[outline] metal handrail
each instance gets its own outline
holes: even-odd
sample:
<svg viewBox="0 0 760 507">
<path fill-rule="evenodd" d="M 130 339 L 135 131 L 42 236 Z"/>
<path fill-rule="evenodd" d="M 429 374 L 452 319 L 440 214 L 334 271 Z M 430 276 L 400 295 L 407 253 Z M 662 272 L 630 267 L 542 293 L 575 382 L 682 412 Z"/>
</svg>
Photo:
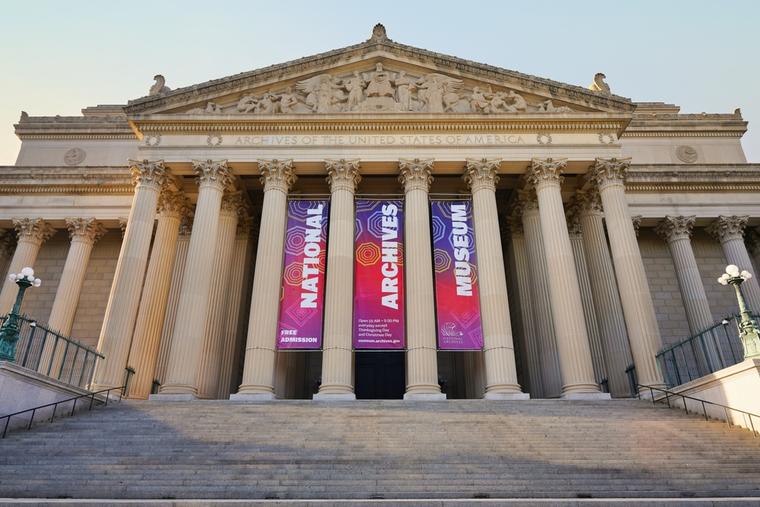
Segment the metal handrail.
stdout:
<svg viewBox="0 0 760 507">
<path fill-rule="evenodd" d="M 58 405 L 73 401 L 71 412 L 68 416 L 73 416 L 76 409 L 76 404 L 79 399 L 85 398 L 89 398 L 90 402 L 88 411 L 91 411 L 97 395 L 105 393 L 104 401 L 96 400 L 104 406 L 107 406 L 111 391 L 119 390 L 120 393 L 118 401 L 121 402 L 128 386 L 126 385 L 118 387 L 114 387 L 80 395 L 70 398 L 28 409 L 2 416 L 0 416 L 0 421 L 5 420 L 4 429 L 0 438 L 4 439 L 7 433 L 10 421 L 12 417 L 30 412 L 32 413 L 25 430 L 31 430 L 36 412 L 45 408 L 53 407 L 53 411 L 49 422 L 53 422 Z"/>
<path fill-rule="evenodd" d="M 638 398 L 641 398 L 640 393 L 640 388 L 649 389 L 653 405 L 664 398 L 655 399 L 654 391 L 662 392 L 669 408 L 673 408 L 670 402 L 670 396 L 676 396 L 683 399 L 683 408 L 688 415 L 689 412 L 688 405 L 685 400 L 690 400 L 701 403 L 703 415 L 706 421 L 710 421 L 707 412 L 706 405 L 710 405 L 719 407 L 723 409 L 726 418 L 726 422 L 729 427 L 733 427 L 731 420 L 728 416 L 728 411 L 730 410 L 744 415 L 749 416 L 750 428 L 754 436 L 758 437 L 758 430 L 756 432 L 752 417 L 757 417 L 760 421 L 760 415 L 718 403 L 686 395 L 665 389 L 653 386 L 637 384 L 639 392 Z"/>
</svg>

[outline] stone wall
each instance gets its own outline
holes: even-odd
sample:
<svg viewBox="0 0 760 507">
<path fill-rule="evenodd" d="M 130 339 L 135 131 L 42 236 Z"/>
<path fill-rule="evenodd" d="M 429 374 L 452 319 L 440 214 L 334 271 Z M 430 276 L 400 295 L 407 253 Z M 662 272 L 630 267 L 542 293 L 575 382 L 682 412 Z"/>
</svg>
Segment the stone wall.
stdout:
<svg viewBox="0 0 760 507">
<path fill-rule="evenodd" d="M 94 246 L 74 321 L 71 336 L 87 345 L 96 346 L 112 283 L 121 244 L 121 232 L 117 230 L 109 230 Z M 65 262 L 69 246 L 69 236 L 65 230 L 59 230 L 54 236 L 42 245 L 34 267 L 36 275 L 43 280 L 42 287 L 28 289 L 22 309 L 23 313 L 43 323 L 48 320 Z"/>
</svg>

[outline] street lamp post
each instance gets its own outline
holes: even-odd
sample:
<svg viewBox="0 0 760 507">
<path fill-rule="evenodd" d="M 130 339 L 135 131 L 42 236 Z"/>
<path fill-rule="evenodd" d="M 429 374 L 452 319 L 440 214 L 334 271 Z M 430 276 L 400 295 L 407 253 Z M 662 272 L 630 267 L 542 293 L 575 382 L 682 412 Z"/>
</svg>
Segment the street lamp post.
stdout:
<svg viewBox="0 0 760 507">
<path fill-rule="evenodd" d="M 752 277 L 751 273 L 745 270 L 740 272 L 739 268 L 735 265 L 727 265 L 725 273 L 717 281 L 723 285 L 732 285 L 735 290 L 739 306 L 741 318 L 739 325 L 739 329 L 744 351 L 744 355 L 745 359 L 756 357 L 760 357 L 760 331 L 756 323 L 752 318 L 750 310 L 747 307 L 740 288 L 741 284 Z"/>
<path fill-rule="evenodd" d="M 15 355 L 16 344 L 19 338 L 19 323 L 21 303 L 26 289 L 32 286 L 38 287 L 42 284 L 40 278 L 35 278 L 33 269 L 25 266 L 19 274 L 13 274 L 9 275 L 9 279 L 14 282 L 20 287 L 13 307 L 11 311 L 0 329 L 0 360 L 5 361 L 14 361 Z"/>
</svg>

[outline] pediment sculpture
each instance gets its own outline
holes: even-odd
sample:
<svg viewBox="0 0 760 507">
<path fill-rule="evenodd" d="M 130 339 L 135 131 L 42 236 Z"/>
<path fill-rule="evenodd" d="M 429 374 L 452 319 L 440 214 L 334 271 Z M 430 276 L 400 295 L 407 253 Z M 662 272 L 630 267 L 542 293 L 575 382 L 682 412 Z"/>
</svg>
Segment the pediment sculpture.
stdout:
<svg viewBox="0 0 760 507">
<path fill-rule="evenodd" d="M 513 90 L 494 90 L 477 86 L 467 90 L 463 85 L 463 81 L 440 73 L 430 73 L 412 76 L 404 71 L 390 71 L 385 69 L 382 63 L 377 63 L 373 71 L 365 72 L 356 71 L 344 76 L 325 74 L 316 75 L 278 92 L 268 91 L 259 95 L 246 94 L 237 103 L 222 105 L 215 102 L 208 102 L 205 107 L 197 107 L 186 112 L 197 114 L 305 114 L 314 113 L 325 114 L 347 112 L 393 112 L 498 114 L 505 113 L 557 113 L 572 112 L 571 108 L 563 105 L 557 106 L 550 100 L 531 102 Z"/>
</svg>

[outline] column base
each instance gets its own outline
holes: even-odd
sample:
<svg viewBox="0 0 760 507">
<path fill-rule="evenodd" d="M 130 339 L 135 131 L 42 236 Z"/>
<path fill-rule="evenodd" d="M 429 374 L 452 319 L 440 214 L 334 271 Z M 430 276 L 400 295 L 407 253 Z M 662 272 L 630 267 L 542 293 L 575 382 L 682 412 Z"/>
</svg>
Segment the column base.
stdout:
<svg viewBox="0 0 760 507">
<path fill-rule="evenodd" d="M 610 393 L 598 392 L 575 392 L 573 393 L 567 393 L 562 395 L 560 399 L 565 400 L 612 400 Z"/>
<path fill-rule="evenodd" d="M 312 400 L 317 401 L 355 401 L 356 397 L 355 393 L 317 393 L 313 395 Z"/>
<path fill-rule="evenodd" d="M 157 394 L 151 394 L 148 398 L 149 401 L 163 401 L 167 402 L 188 401 L 193 401 L 198 400 L 197 396 L 189 393 L 177 394 L 165 394 L 159 393 Z"/>
<path fill-rule="evenodd" d="M 486 392 L 483 399 L 490 400 L 515 400 L 513 401 L 530 400 L 530 393 L 490 393 Z"/>
<path fill-rule="evenodd" d="M 229 396 L 230 401 L 254 402 L 263 401 L 272 401 L 277 399 L 274 393 L 234 393 Z"/>
<path fill-rule="evenodd" d="M 447 397 L 445 393 L 405 393 L 403 399 L 406 401 L 446 401 Z"/>
</svg>

